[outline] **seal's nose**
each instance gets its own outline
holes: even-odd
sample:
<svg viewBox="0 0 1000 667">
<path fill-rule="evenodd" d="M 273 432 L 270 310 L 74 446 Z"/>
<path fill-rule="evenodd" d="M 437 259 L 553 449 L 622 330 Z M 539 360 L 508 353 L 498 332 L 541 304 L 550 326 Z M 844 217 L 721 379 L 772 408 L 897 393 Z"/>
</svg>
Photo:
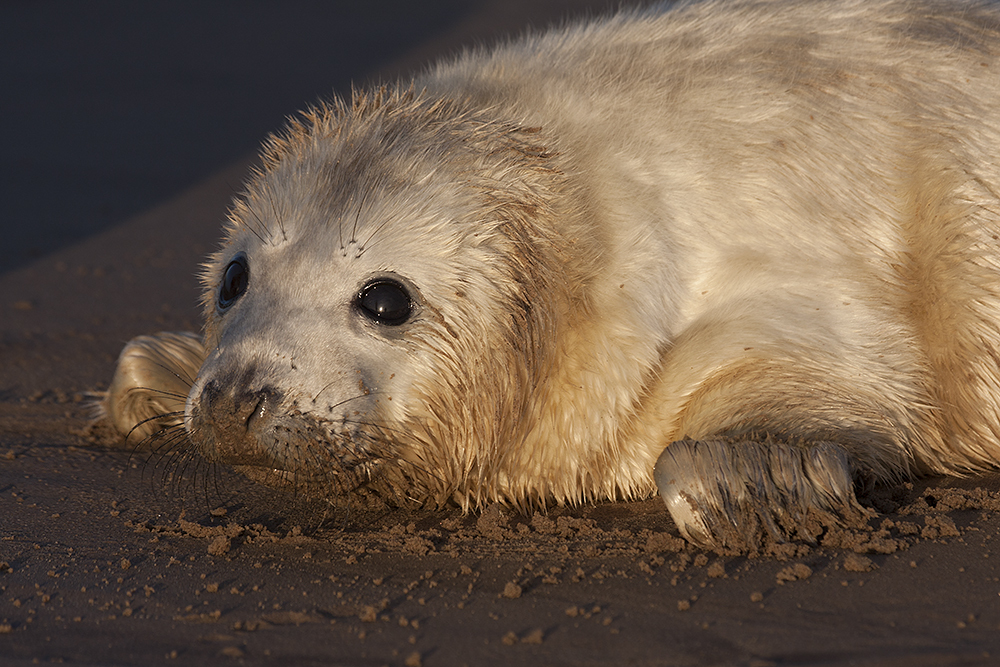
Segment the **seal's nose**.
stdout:
<svg viewBox="0 0 1000 667">
<path fill-rule="evenodd" d="M 203 455 L 210 459 L 232 464 L 247 465 L 268 465 L 272 458 L 261 446 L 261 436 L 273 423 L 273 417 L 284 395 L 271 385 L 251 389 L 252 374 L 247 373 L 237 381 L 211 380 L 204 385 L 193 413 L 193 428 L 202 437 L 196 437 Z"/>
<path fill-rule="evenodd" d="M 210 420 L 216 424 L 225 424 L 230 428 L 237 429 L 241 427 L 248 432 L 256 430 L 266 421 L 281 400 L 281 393 L 270 385 L 252 391 L 245 386 L 227 386 L 218 380 L 212 380 L 204 386 L 201 397 L 201 405 Z"/>
</svg>

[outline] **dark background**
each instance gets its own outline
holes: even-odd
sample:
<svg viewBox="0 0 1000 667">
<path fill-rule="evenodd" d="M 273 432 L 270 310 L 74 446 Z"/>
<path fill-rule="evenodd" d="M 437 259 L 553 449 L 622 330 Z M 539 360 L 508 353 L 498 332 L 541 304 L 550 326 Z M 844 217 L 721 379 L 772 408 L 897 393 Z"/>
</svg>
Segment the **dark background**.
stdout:
<svg viewBox="0 0 1000 667">
<path fill-rule="evenodd" d="M 0 271 L 5 271 L 124 219 L 193 184 L 254 148 L 265 134 L 281 126 L 286 116 L 335 90 L 348 90 L 352 80 L 381 68 L 415 46 L 461 20 L 480 3 L 457 0 L 348 2 L 291 1 L 285 2 L 0 2 L 0 126 L 4 131 L 0 177 L 4 240 L 0 247 Z"/>
<path fill-rule="evenodd" d="M 184 189 L 252 151 L 267 133 L 280 128 L 287 116 L 322 97 L 421 65 L 420 54 L 454 53 L 463 45 L 487 42 L 530 25 L 615 5 L 608 1 L 563 0 L 492 2 L 486 0 L 246 1 L 129 2 L 110 0 L 81 2 L 0 2 L 0 197 L 4 237 L 0 247 L 0 272 L 7 271 L 126 219 Z M 403 54 L 412 54 L 405 65 L 399 62 Z"/>
</svg>

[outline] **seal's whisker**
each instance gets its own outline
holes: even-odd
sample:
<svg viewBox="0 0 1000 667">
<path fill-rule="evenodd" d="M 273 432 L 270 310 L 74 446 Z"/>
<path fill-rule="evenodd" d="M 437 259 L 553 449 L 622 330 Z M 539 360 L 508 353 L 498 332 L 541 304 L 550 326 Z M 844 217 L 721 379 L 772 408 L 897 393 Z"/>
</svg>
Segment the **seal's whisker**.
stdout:
<svg viewBox="0 0 1000 667">
<path fill-rule="evenodd" d="M 384 422 L 377 422 L 373 420 L 368 420 L 350 419 L 346 416 L 338 420 L 334 423 L 346 426 L 355 426 L 368 427 L 382 434 L 390 433 L 405 435 L 409 432 L 403 427 L 394 427 L 389 425 Z M 312 413 L 310 412 L 303 412 L 304 416 Z"/>
<path fill-rule="evenodd" d="M 174 425 L 158 430 L 133 447 L 128 459 L 128 465 L 131 466 L 132 457 L 137 454 L 140 449 L 146 449 L 147 453 L 143 460 L 139 479 L 144 479 L 154 457 L 161 458 L 160 452 L 165 447 L 172 447 L 174 443 L 183 441 L 184 437 L 183 431 Z M 150 476 L 150 484 L 155 485 L 155 464 L 153 468 L 154 472 Z"/>
<path fill-rule="evenodd" d="M 250 211 L 255 219 L 252 224 L 243 218 L 231 214 L 229 218 L 234 227 L 245 228 L 259 240 L 263 246 L 266 242 L 261 232 L 263 224 L 261 220 L 249 205 L 244 202 L 237 201 L 233 204 L 239 212 Z"/>
<path fill-rule="evenodd" d="M 134 432 L 147 424 L 161 420 L 175 418 L 179 416 L 183 416 L 183 412 L 179 411 L 173 412 L 161 413 L 142 420 L 137 423 L 125 434 L 124 441 L 127 443 Z M 151 436 L 147 436 L 141 440 L 138 446 L 147 440 Z M 163 428 L 168 428 L 174 425 L 168 425 Z"/>
<path fill-rule="evenodd" d="M 357 233 L 361 214 L 364 207 L 371 188 L 364 188 L 362 192 L 360 201 L 356 211 L 350 241 L 350 243 L 355 244 L 357 243 Z"/>
<path fill-rule="evenodd" d="M 194 465 L 194 476 L 197 477 L 197 469 L 199 462 L 203 460 L 202 457 L 194 456 L 192 452 L 186 450 L 182 450 L 180 460 L 177 467 L 174 470 L 175 474 L 174 479 L 178 493 L 183 493 L 183 487 L 181 486 L 187 477 L 187 472 L 190 466 Z"/>
<path fill-rule="evenodd" d="M 337 224 L 338 243 L 338 247 L 342 255 L 346 254 L 346 247 L 343 240 L 343 214 L 336 216 Z M 353 194 L 348 201 L 348 205 L 353 199 Z"/>
<path fill-rule="evenodd" d="M 372 243 L 371 243 L 375 236 L 387 226 L 392 219 L 388 217 L 380 223 L 372 232 L 365 241 L 360 244 L 356 257 L 360 257 L 371 247 Z"/>
<path fill-rule="evenodd" d="M 319 390 L 313 397 L 311 402 L 315 403 L 320 395 L 329 388 L 335 384 L 338 380 L 332 380 Z M 353 399 L 346 399 L 340 403 L 329 406 L 333 408 L 337 407 L 347 401 Z"/>
<path fill-rule="evenodd" d="M 273 194 L 273 189 L 268 181 L 264 183 L 263 190 L 265 195 L 271 209 L 272 213 L 282 235 L 282 240 L 287 241 L 288 239 L 284 223 L 284 217 L 278 209 Z"/>
<path fill-rule="evenodd" d="M 125 394 L 131 394 L 137 392 L 141 392 L 179 399 L 180 400 L 186 400 L 187 395 L 154 387 L 140 386 L 135 386 L 126 390 Z M 152 419 L 158 418 L 166 415 L 160 415 Z"/>
<path fill-rule="evenodd" d="M 254 219 L 256 223 L 256 232 L 252 227 L 248 226 L 248 228 L 256 237 L 260 241 L 263 246 L 268 244 L 262 236 L 265 233 L 270 241 L 272 236 L 268 227 L 258 214 L 255 207 L 247 206 L 246 209 Z"/>
<path fill-rule="evenodd" d="M 161 484 L 169 488 L 172 494 L 177 495 L 181 493 L 181 482 L 183 478 L 182 465 L 193 458 L 193 454 L 189 449 L 182 447 L 177 447 L 175 442 L 158 457 L 157 464 L 161 471 Z"/>
<path fill-rule="evenodd" d="M 209 466 L 209 470 L 213 488 L 217 499 L 222 500 L 223 496 L 220 485 L 220 477 L 222 474 L 219 464 L 212 462 Z M 206 492 L 205 497 L 207 509 L 212 511 L 211 500 L 207 491 L 208 483 L 208 476 L 206 476 L 205 484 L 206 488 Z"/>
<path fill-rule="evenodd" d="M 181 446 L 186 442 L 186 435 L 182 427 L 177 424 L 161 429 L 147 438 L 142 445 L 144 449 L 148 450 L 149 454 L 158 456 L 163 454 L 165 448 L 168 452 L 172 447 Z"/>
<path fill-rule="evenodd" d="M 141 449 L 147 449 L 163 436 L 164 432 L 168 432 L 174 427 L 170 426 L 165 426 L 139 440 L 129 449 L 129 456 L 125 463 L 131 466 L 132 458 Z M 124 444 L 128 445 L 128 436 L 139 426 L 138 424 L 124 437 Z M 156 419 L 157 417 L 151 418 Z"/>
</svg>

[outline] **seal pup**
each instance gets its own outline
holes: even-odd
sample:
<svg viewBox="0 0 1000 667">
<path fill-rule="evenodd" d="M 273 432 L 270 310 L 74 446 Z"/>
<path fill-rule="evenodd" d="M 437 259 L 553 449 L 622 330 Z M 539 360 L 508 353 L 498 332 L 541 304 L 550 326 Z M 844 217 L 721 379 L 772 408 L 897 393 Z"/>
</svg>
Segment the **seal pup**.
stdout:
<svg viewBox="0 0 1000 667">
<path fill-rule="evenodd" d="M 324 496 L 364 492 L 477 509 L 496 500 L 520 507 L 661 495 L 683 535 L 699 545 L 746 552 L 767 540 L 815 540 L 824 520 L 845 520 L 860 513 L 852 485 L 919 474 L 960 474 L 996 466 L 1000 451 L 1000 10 L 976 0 L 730 0 L 620 14 L 464 54 L 406 83 L 319 104 L 265 142 L 261 165 L 233 205 L 222 244 L 204 268 L 204 336 L 165 333 L 133 340 L 123 352 L 103 410 L 124 434 L 177 443 L 271 483 L 292 483 Z"/>
</svg>

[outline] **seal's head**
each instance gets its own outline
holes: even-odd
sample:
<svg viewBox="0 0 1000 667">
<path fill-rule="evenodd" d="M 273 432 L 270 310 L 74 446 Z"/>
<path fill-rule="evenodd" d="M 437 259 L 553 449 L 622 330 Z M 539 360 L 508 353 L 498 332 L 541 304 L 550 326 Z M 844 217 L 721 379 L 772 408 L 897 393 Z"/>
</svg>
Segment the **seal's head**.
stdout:
<svg viewBox="0 0 1000 667">
<path fill-rule="evenodd" d="M 372 484 L 398 494 L 475 505 L 500 497 L 519 503 L 526 492 L 504 487 L 505 471 L 512 464 L 549 357 L 546 344 L 573 306 L 566 280 L 565 254 L 553 230 L 552 192 L 563 186 L 556 154 L 540 141 L 538 130 L 479 117 L 459 102 L 431 101 L 413 93 L 385 91 L 315 108 L 266 144 L 262 166 L 232 210 L 222 249 L 211 258 L 205 270 L 206 358 L 187 400 L 184 422 L 189 437 L 206 458 L 236 465 L 253 478 L 312 486 L 324 495 Z"/>
</svg>

